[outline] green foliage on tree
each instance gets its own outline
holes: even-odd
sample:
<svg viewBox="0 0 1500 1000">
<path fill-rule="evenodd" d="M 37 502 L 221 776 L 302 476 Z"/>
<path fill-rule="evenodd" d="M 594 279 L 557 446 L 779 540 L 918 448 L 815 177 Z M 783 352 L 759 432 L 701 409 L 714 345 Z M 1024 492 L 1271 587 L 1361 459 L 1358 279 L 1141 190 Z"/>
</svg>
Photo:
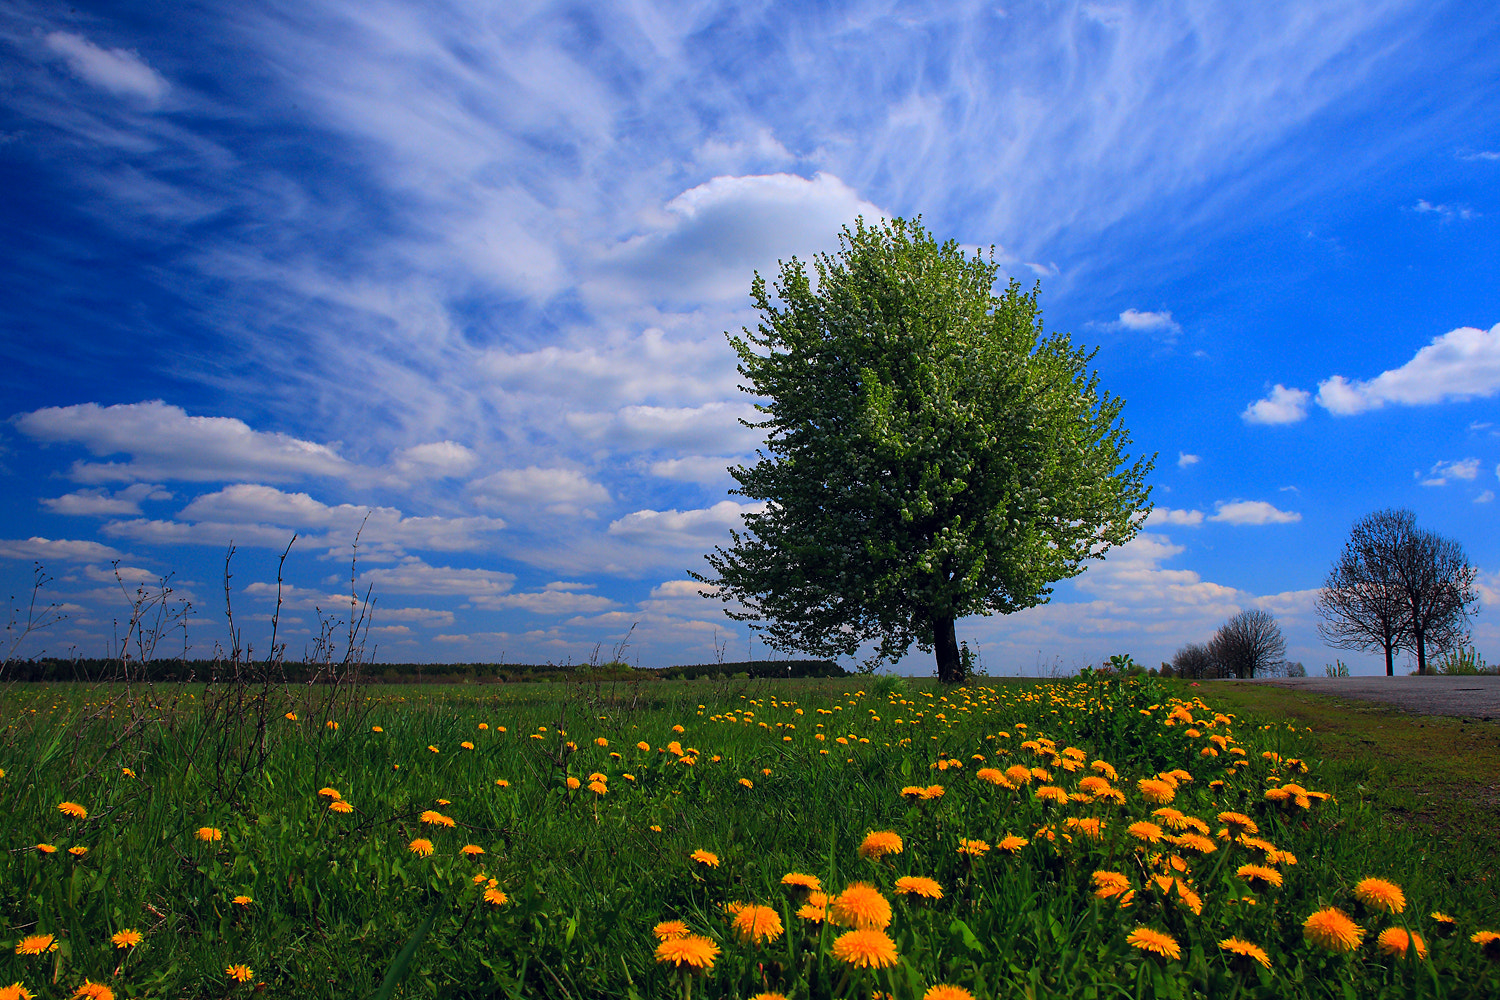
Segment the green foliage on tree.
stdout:
<svg viewBox="0 0 1500 1000">
<path fill-rule="evenodd" d="M 750 293 L 761 318 L 756 331 L 730 336 L 748 392 L 770 401 L 756 406 L 766 419 L 745 425 L 768 430 L 767 444 L 754 465 L 731 467 L 740 494 L 766 504 L 745 516 L 745 530 L 706 558 L 718 577 L 690 574 L 715 590 L 700 593 L 743 608 L 725 612 L 756 627 L 773 648 L 851 656 L 863 642 L 878 640 L 877 658 L 893 662 L 915 644 L 936 654 L 939 678 L 952 682 L 963 677 L 954 621 L 967 615 L 1015 612 L 1047 601 L 1053 582 L 1082 573 L 1085 562 L 1132 538 L 1149 506 L 1148 459 L 1127 459 L 1128 434 L 1119 419 L 1123 401 L 1102 391 L 1089 367 L 1094 354 L 1075 347 L 1067 335 L 1044 333 L 1035 288 L 1025 292 L 1013 279 L 999 296 L 993 293 L 999 265 L 978 255 L 968 258 L 953 240 L 939 246 L 919 222 L 897 221 L 842 230 L 839 252 L 815 257 L 816 285 L 798 258 L 784 263 L 773 287 L 757 272 Z"/>
</svg>

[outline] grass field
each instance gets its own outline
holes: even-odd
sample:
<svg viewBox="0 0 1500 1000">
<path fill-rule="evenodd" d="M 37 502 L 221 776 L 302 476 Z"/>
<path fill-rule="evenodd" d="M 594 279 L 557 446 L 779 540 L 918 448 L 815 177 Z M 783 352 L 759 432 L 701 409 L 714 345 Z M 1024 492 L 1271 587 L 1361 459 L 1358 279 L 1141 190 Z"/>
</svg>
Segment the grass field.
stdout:
<svg viewBox="0 0 1500 1000">
<path fill-rule="evenodd" d="M 349 691 L 12 686 L 1 696 L 0 809 L 6 831 L 0 883 L 0 988 L 0 996 L 533 997 L 929 997 L 1494 997 L 1500 989 L 1500 912 L 1493 880 L 1494 752 L 1478 767 L 1459 758 L 1475 749 L 1439 721 L 1380 716 L 1279 691 L 1092 677 L 1068 682 L 986 682 L 959 689 L 891 679 L 518 685 Z"/>
</svg>

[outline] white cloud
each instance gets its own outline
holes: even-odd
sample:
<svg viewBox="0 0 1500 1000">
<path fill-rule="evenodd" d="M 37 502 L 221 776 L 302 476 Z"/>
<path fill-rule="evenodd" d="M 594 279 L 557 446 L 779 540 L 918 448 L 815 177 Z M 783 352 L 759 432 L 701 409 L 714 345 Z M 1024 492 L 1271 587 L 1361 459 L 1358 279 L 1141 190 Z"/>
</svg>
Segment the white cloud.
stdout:
<svg viewBox="0 0 1500 1000">
<path fill-rule="evenodd" d="M 1288 388 L 1278 383 L 1273 388 L 1269 396 L 1249 405 L 1241 415 L 1246 422 L 1259 424 L 1276 425 L 1298 422 L 1305 418 L 1310 395 L 1307 391 L 1295 388 Z"/>
<path fill-rule="evenodd" d="M 649 469 L 650 475 L 670 480 L 710 485 L 733 481 L 728 471 L 731 466 L 750 462 L 749 458 L 741 457 L 689 455 L 679 458 L 662 460 L 651 463 Z"/>
<path fill-rule="evenodd" d="M 516 609 L 539 615 L 556 615 L 594 613 L 618 606 L 618 602 L 598 595 L 582 594 L 559 590 L 544 590 L 540 592 L 530 592 L 473 596 L 470 601 L 474 607 L 495 610 Z"/>
<path fill-rule="evenodd" d="M 129 520 L 106 522 L 99 531 L 113 538 L 123 538 L 145 543 L 167 545 L 204 545 L 222 547 L 229 545 L 274 548 L 284 548 L 291 540 L 292 530 L 266 525 L 202 521 L 193 523 L 170 520 L 138 518 Z"/>
<path fill-rule="evenodd" d="M 577 470 L 565 468 L 530 467 L 500 470 L 469 484 L 467 488 L 476 503 L 508 509 L 534 511 L 541 508 L 552 515 L 596 517 L 588 505 L 609 503 L 611 498 L 607 489 Z"/>
<path fill-rule="evenodd" d="M 701 550 L 728 541 L 729 529 L 741 529 L 744 513 L 763 511 L 764 503 L 740 504 L 726 499 L 709 508 L 683 511 L 673 510 L 664 511 L 642 510 L 631 513 L 609 524 L 609 534 L 646 546 Z"/>
<path fill-rule="evenodd" d="M 106 51 L 78 34 L 56 31 L 46 35 L 44 41 L 48 49 L 62 57 L 74 74 L 86 82 L 117 96 L 134 97 L 153 105 L 161 101 L 171 88 L 168 82 L 145 62 L 137 52 L 117 48 Z"/>
<path fill-rule="evenodd" d="M 1389 370 L 1368 381 L 1352 380 L 1335 375 L 1319 384 L 1318 403 L 1334 415 L 1350 415 L 1381 407 L 1388 403 L 1423 405 L 1490 397 L 1500 393 L 1500 323 L 1486 331 L 1471 327 L 1458 328 L 1435 338 L 1400 368 Z"/>
<path fill-rule="evenodd" d="M 751 403 L 713 402 L 694 407 L 627 406 L 613 413 L 577 412 L 566 414 L 565 420 L 570 427 L 585 438 L 627 450 L 663 450 L 705 453 L 719 451 L 750 452 L 764 440 L 764 432 L 743 426 L 738 420 L 756 421 L 763 418 Z"/>
<path fill-rule="evenodd" d="M 1258 525 L 1288 523 L 1301 521 L 1301 513 L 1282 511 L 1266 501 L 1241 501 L 1237 500 L 1228 502 L 1220 501 L 1215 504 L 1215 512 L 1207 520 L 1236 525 Z"/>
<path fill-rule="evenodd" d="M 122 554 L 113 548 L 96 542 L 84 540 L 50 539 L 34 536 L 27 539 L 6 540 L 0 538 L 0 558 L 35 560 L 45 563 L 56 561 L 98 561 L 122 558 Z"/>
<path fill-rule="evenodd" d="M 1430 213 L 1438 215 L 1443 222 L 1451 221 L 1455 218 L 1468 220 L 1478 217 L 1479 213 L 1474 212 L 1468 205 L 1459 205 L 1433 204 L 1424 199 L 1420 199 L 1411 209 L 1419 213 Z"/>
<path fill-rule="evenodd" d="M 819 172 L 810 180 L 791 174 L 721 176 L 685 191 L 669 202 L 656 230 L 627 240 L 607 252 L 599 261 L 598 295 L 633 288 L 644 290 L 649 296 L 673 301 L 747 299 L 752 270 L 770 276 L 777 262 L 797 255 L 806 262 L 813 252 L 835 250 L 838 230 L 861 215 L 873 223 L 885 214 L 834 175 Z"/>
<path fill-rule="evenodd" d="M 54 498 L 41 498 L 41 504 L 54 514 L 77 516 L 120 516 L 139 515 L 141 500 L 170 500 L 174 495 L 158 486 L 142 483 L 138 483 L 112 493 L 104 488 L 85 489 Z"/>
<path fill-rule="evenodd" d="M 1179 452 L 1178 467 L 1184 469 L 1199 463 L 1201 459 L 1199 455 Z"/>
<path fill-rule="evenodd" d="M 1495 493 L 1487 488 L 1474 498 L 1474 503 L 1487 503 L 1492 502 L 1495 498 Z"/>
<path fill-rule="evenodd" d="M 478 462 L 478 456 L 469 448 L 459 443 L 446 441 L 423 444 L 401 450 L 394 457 L 394 466 L 400 473 L 425 478 L 459 478 L 471 471 Z"/>
<path fill-rule="evenodd" d="M 327 505 L 304 493 L 289 493 L 261 484 L 236 484 L 192 500 L 177 516 L 181 519 L 208 523 L 253 526 L 274 525 L 301 533 L 324 530 L 335 544 L 348 544 L 362 525 L 361 544 L 397 546 L 444 551 L 474 550 L 488 545 L 485 536 L 506 527 L 502 519 L 486 517 L 407 517 L 398 509 L 347 504 Z"/>
<path fill-rule="evenodd" d="M 1421 485 L 1430 487 L 1443 486 L 1454 481 L 1474 481 L 1478 478 L 1480 461 L 1477 457 L 1454 461 L 1440 461 L 1434 464 L 1427 474 L 1427 478 L 1421 478 L 1421 473 L 1416 474 L 1421 481 Z"/>
<path fill-rule="evenodd" d="M 1174 320 L 1170 311 L 1161 312 L 1141 311 L 1131 308 L 1119 314 L 1118 320 L 1107 325 L 1116 329 L 1132 332 L 1163 333 L 1176 334 L 1181 332 L 1181 325 Z"/>
<path fill-rule="evenodd" d="M 1204 519 L 1203 511 L 1196 510 L 1178 510 L 1169 508 L 1155 507 L 1144 522 L 1147 527 L 1163 525 L 1173 525 L 1196 526 L 1201 525 Z"/>
<path fill-rule="evenodd" d="M 514 584 L 515 576 L 509 573 L 489 570 L 431 566 L 417 559 L 410 559 L 397 566 L 388 568 L 383 567 L 366 570 L 361 575 L 362 583 L 373 585 L 375 593 L 406 593 L 459 596 L 471 598 L 508 593 Z"/>
<path fill-rule="evenodd" d="M 252 479 L 277 482 L 313 476 L 347 478 L 361 471 L 340 457 L 332 447 L 278 433 L 257 432 L 236 418 L 190 416 L 178 407 L 157 400 L 136 404 L 122 404 L 102 407 L 94 403 L 45 408 L 11 417 L 13 424 L 32 439 L 46 443 L 79 443 L 96 456 L 129 455 L 129 462 L 74 463 L 68 476 L 79 482 L 178 480 L 183 481 L 232 481 Z"/>
</svg>

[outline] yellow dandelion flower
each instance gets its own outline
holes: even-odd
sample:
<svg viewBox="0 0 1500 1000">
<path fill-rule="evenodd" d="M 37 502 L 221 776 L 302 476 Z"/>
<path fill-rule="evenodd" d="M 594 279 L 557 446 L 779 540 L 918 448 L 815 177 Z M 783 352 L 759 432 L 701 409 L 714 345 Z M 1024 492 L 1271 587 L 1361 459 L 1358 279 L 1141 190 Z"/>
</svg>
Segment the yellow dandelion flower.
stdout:
<svg viewBox="0 0 1500 1000">
<path fill-rule="evenodd" d="M 473 844 L 468 844 L 460 848 L 460 854 L 471 857 L 486 854 L 485 850 L 481 846 Z"/>
<path fill-rule="evenodd" d="M 799 907 L 796 913 L 797 918 L 807 921 L 817 923 L 825 921 L 827 917 L 826 907 L 808 902 Z"/>
<path fill-rule="evenodd" d="M 788 1000 L 784 993 L 774 992 L 763 992 L 752 995 L 751 1000 Z"/>
<path fill-rule="evenodd" d="M 822 888 L 821 880 L 816 876 L 797 872 L 790 872 L 782 877 L 781 884 L 808 889 L 819 892 Z"/>
<path fill-rule="evenodd" d="M 1360 902 L 1373 909 L 1393 914 L 1402 912 L 1406 904 L 1404 894 L 1400 888 L 1393 883 L 1386 880 L 1375 878 L 1364 878 L 1354 886 L 1354 895 Z"/>
<path fill-rule="evenodd" d="M 380 734 L 384 732 L 383 727 L 376 725 L 373 726 L 371 731 L 375 733 Z"/>
<path fill-rule="evenodd" d="M 348 814 L 354 811 L 352 804 L 344 800 L 341 799 L 330 802 L 328 807 L 330 811 L 341 814 Z"/>
<path fill-rule="evenodd" d="M 1030 842 L 1027 838 L 1016 835 L 1008 835 L 1001 840 L 997 846 L 1001 850 L 1013 854 L 1028 845 Z M 975 843 L 983 844 L 983 840 Z M 983 853 L 982 849 L 979 853 Z"/>
<path fill-rule="evenodd" d="M 1089 775 L 1082 778 L 1078 783 L 1081 791 L 1091 796 L 1096 796 L 1110 790 L 1111 787 L 1108 780 L 1097 775 Z"/>
<path fill-rule="evenodd" d="M 1487 930 L 1480 930 L 1471 935 L 1470 941 L 1480 946 L 1485 957 L 1493 961 L 1500 961 L 1500 933 Z"/>
<path fill-rule="evenodd" d="M 204 842 L 216 842 L 222 840 L 223 836 L 221 829 L 206 826 L 198 829 L 195 835 L 198 840 Z"/>
<path fill-rule="evenodd" d="M 1137 787 L 1142 796 L 1152 803 L 1163 804 L 1171 802 L 1175 796 L 1175 788 L 1171 783 L 1157 778 L 1145 778 L 1137 781 Z"/>
<path fill-rule="evenodd" d="M 834 940 L 832 948 L 836 959 L 852 966 L 864 968 L 883 968 L 894 966 L 898 959 L 895 944 L 883 930 L 872 928 L 863 928 L 846 932 Z"/>
<path fill-rule="evenodd" d="M 867 834 L 858 849 L 858 854 L 862 857 L 868 859 L 877 859 L 886 855 L 893 855 L 902 853 L 904 845 L 902 839 L 898 833 L 891 831 L 874 831 Z"/>
<path fill-rule="evenodd" d="M 508 897 L 505 892 L 494 886 L 486 887 L 482 897 L 486 902 L 496 906 L 500 906 L 505 905 L 508 901 Z"/>
<path fill-rule="evenodd" d="M 133 778 L 136 778 L 136 773 L 131 768 L 123 767 L 121 769 L 122 776 Z M 0 777 L 3 777 L 3 770 L 0 770 Z"/>
<path fill-rule="evenodd" d="M 82 857 L 89 852 L 89 848 L 85 846 L 75 846 L 68 848 L 68 853 L 76 857 Z"/>
<path fill-rule="evenodd" d="M 244 895 L 238 895 L 232 898 L 232 903 L 241 906 L 250 906 L 253 902 L 252 896 Z"/>
<path fill-rule="evenodd" d="M 782 935 L 784 928 L 779 914 L 772 907 L 761 905 L 749 905 L 740 910 L 733 920 L 733 927 L 744 940 L 756 943 L 774 941 Z"/>
<path fill-rule="evenodd" d="M 1109 781 L 1116 781 L 1118 777 L 1116 770 L 1112 765 L 1103 760 L 1096 760 L 1089 765 L 1091 769 L 1097 772 Z"/>
<path fill-rule="evenodd" d="M 86 980 L 70 995 L 75 1000 L 82 998 L 86 1000 L 114 1000 L 115 994 L 109 986 L 101 983 L 96 983 L 91 980 Z"/>
<path fill-rule="evenodd" d="M 249 982 L 254 976 L 253 969 L 242 963 L 238 963 L 226 967 L 225 974 L 239 982 Z"/>
<path fill-rule="evenodd" d="M 1255 835 L 1259 833 L 1259 828 L 1253 819 L 1241 813 L 1226 811 L 1218 814 L 1216 818 L 1221 823 L 1225 824 L 1234 834 L 1242 834 Z"/>
<path fill-rule="evenodd" d="M 929 988 L 923 995 L 922 1000 L 975 1000 L 974 995 L 966 989 L 952 985 L 940 984 Z"/>
<path fill-rule="evenodd" d="M 894 889 L 897 894 L 930 899 L 941 899 L 944 894 L 940 885 L 936 880 L 930 878 L 917 876 L 902 876 L 895 881 Z"/>
<path fill-rule="evenodd" d="M 110 941 L 119 949 L 131 948 L 143 942 L 143 935 L 136 929 L 124 929 L 112 935 Z"/>
<path fill-rule="evenodd" d="M 653 933 L 659 941 L 685 937 L 690 934 L 690 930 L 686 923 L 680 920 L 671 920 L 658 923 L 653 929 Z"/>
<path fill-rule="evenodd" d="M 987 783 L 998 786 L 1006 786 L 1009 784 L 1002 771 L 996 768 L 987 767 L 976 770 L 976 778 Z"/>
<path fill-rule="evenodd" d="M 1158 825 L 1145 821 L 1138 821 L 1130 825 L 1127 829 L 1127 833 L 1136 839 L 1151 843 L 1156 843 L 1160 842 L 1163 832 Z"/>
<path fill-rule="evenodd" d="M 579 778 L 569 775 L 565 781 L 566 786 L 570 791 L 579 789 L 582 784 Z"/>
<path fill-rule="evenodd" d="M 24 936 L 15 946 L 15 954 L 26 956 L 43 954 L 57 949 L 57 943 L 53 934 L 43 934 Z"/>
<path fill-rule="evenodd" d="M 0 1000 L 35 1000 L 35 995 L 24 986 L 21 982 L 17 981 L 9 986 L 0 986 Z M 3 777 L 3 771 L 0 771 L 0 777 Z"/>
<path fill-rule="evenodd" d="M 1237 957 L 1257 962 L 1265 968 L 1270 969 L 1270 959 L 1264 949 L 1250 942 L 1232 937 L 1219 941 L 1219 947 Z"/>
<path fill-rule="evenodd" d="M 605 795 L 608 790 L 607 786 L 604 782 L 595 780 L 590 782 L 587 787 L 587 789 L 599 796 Z"/>
<path fill-rule="evenodd" d="M 1127 935 L 1126 942 L 1135 948 L 1171 959 L 1179 959 L 1181 954 L 1179 945 L 1175 938 L 1169 934 L 1146 927 L 1138 926 Z"/>
<path fill-rule="evenodd" d="M 698 862 L 708 867 L 715 868 L 720 867 L 720 859 L 715 853 L 701 849 L 696 849 L 689 856 L 690 860 Z"/>
<path fill-rule="evenodd" d="M 468 741 L 462 741 L 460 744 L 461 748 L 467 750 L 474 750 L 475 746 L 472 742 Z"/>
<path fill-rule="evenodd" d="M 960 838 L 957 853 L 978 857 L 984 855 L 992 848 L 985 840 Z"/>
<path fill-rule="evenodd" d="M 1337 908 L 1326 908 L 1313 913 L 1304 923 L 1304 936 L 1309 942 L 1332 951 L 1343 952 L 1351 951 L 1358 947 L 1364 935 L 1364 930 Z"/>
<path fill-rule="evenodd" d="M 1022 786 L 1027 785 L 1032 781 L 1032 770 L 1022 765 L 1017 764 L 1010 767 L 1005 770 L 1004 775 L 1008 781 L 1017 786 Z"/>
<path fill-rule="evenodd" d="M 53 854 L 57 852 L 57 847 L 50 844 L 40 842 L 34 845 L 34 849 L 40 853 L 45 854 Z"/>
<path fill-rule="evenodd" d="M 430 856 L 433 852 L 434 848 L 431 840 L 424 838 L 416 838 L 411 841 L 408 846 L 409 852 L 421 857 L 425 857 Z"/>
<path fill-rule="evenodd" d="M 84 806 L 70 801 L 63 801 L 57 806 L 58 810 L 69 817 L 82 820 L 87 818 L 88 812 Z"/>
<path fill-rule="evenodd" d="M 510 783 L 507 779 L 501 778 L 497 778 L 494 782 L 495 785 L 501 788 L 509 788 Z"/>
<path fill-rule="evenodd" d="M 661 941 L 654 952 L 657 963 L 671 963 L 680 968 L 686 966 L 692 969 L 710 970 L 721 951 L 710 938 L 694 935 L 669 938 Z"/>
<path fill-rule="evenodd" d="M 298 721 L 298 717 L 296 713 L 290 712 L 284 714 L 284 718 L 289 721 Z"/>
<path fill-rule="evenodd" d="M 1043 785 L 1035 791 L 1034 798 L 1045 803 L 1048 802 L 1060 805 L 1068 803 L 1068 793 L 1060 787 L 1049 785 Z"/>
<path fill-rule="evenodd" d="M 889 925 L 892 917 L 892 911 L 889 901 L 873 886 L 860 882 L 855 882 L 846 887 L 830 904 L 831 922 L 841 926 L 863 929 L 883 929 Z"/>
<path fill-rule="evenodd" d="M 1091 876 L 1095 886 L 1094 895 L 1101 899 L 1107 899 L 1123 895 L 1132 890 L 1127 876 L 1122 873 L 1106 870 L 1097 870 Z"/>
<path fill-rule="evenodd" d="M 754 787 L 754 784 L 752 780 L 747 778 L 739 778 L 738 783 L 745 788 L 750 789 Z"/>
<path fill-rule="evenodd" d="M 1251 864 L 1247 864 L 1239 867 L 1236 871 L 1236 875 L 1250 884 L 1253 888 L 1262 889 L 1268 885 L 1278 887 L 1283 886 L 1283 878 L 1280 872 L 1273 868 L 1266 866 Z"/>
<path fill-rule="evenodd" d="M 342 795 L 335 789 L 331 787 L 325 787 L 318 790 L 317 795 L 321 797 L 326 797 L 336 801 L 342 799 Z"/>
<path fill-rule="evenodd" d="M 1405 928 L 1391 927 L 1382 931 L 1377 938 L 1376 947 L 1382 954 L 1392 957 L 1404 957 L 1409 953 L 1409 949 L 1414 949 L 1416 959 L 1423 959 L 1427 958 L 1427 948 L 1421 936 L 1414 932 L 1409 935 Z"/>
</svg>

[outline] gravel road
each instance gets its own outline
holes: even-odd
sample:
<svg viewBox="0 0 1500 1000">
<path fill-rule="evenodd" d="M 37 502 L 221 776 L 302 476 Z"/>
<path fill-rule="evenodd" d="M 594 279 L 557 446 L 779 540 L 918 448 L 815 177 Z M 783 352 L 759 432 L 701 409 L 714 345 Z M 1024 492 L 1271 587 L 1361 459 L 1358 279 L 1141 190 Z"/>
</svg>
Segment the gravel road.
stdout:
<svg viewBox="0 0 1500 1000">
<path fill-rule="evenodd" d="M 1320 677 L 1259 679 L 1250 681 L 1216 681 L 1212 683 L 1237 683 L 1266 684 L 1303 690 L 1313 693 L 1388 703 L 1418 714 L 1451 716 L 1489 722 L 1500 722 L 1500 676 L 1456 676 L 1434 675 L 1389 677 L 1381 676 L 1337 678 Z"/>
</svg>

